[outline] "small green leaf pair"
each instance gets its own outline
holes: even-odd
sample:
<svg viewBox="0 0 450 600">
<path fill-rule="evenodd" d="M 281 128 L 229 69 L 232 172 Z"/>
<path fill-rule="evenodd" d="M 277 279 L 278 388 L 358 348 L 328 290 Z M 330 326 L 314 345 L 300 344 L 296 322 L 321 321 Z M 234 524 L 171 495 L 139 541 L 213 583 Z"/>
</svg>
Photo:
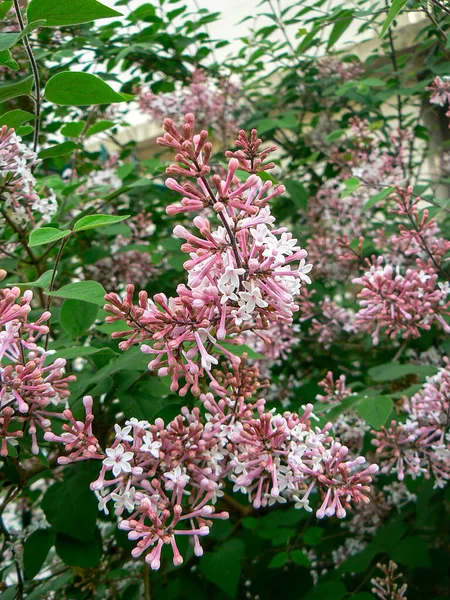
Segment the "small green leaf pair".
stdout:
<svg viewBox="0 0 450 600">
<path fill-rule="evenodd" d="M 129 218 L 129 215 L 122 216 L 106 215 L 97 214 L 95 215 L 89 215 L 82 218 L 76 222 L 72 230 L 61 230 L 51 227 L 43 227 L 33 231 L 30 236 L 29 245 L 31 247 L 48 244 L 70 236 L 73 233 L 96 228 L 98 227 L 110 225 L 117 223 Z"/>
</svg>

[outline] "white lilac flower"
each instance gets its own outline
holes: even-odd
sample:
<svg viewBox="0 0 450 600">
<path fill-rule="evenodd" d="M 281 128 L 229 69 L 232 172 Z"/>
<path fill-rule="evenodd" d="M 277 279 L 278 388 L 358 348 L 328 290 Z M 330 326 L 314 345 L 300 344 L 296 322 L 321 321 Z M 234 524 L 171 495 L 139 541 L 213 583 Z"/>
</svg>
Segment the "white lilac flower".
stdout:
<svg viewBox="0 0 450 600">
<path fill-rule="evenodd" d="M 140 450 L 144 452 L 149 452 L 154 458 L 159 459 L 159 448 L 161 447 L 162 443 L 158 441 L 153 441 L 153 436 L 151 432 L 147 431 L 142 439 L 143 443 Z"/>
<path fill-rule="evenodd" d="M 103 460 L 103 464 L 107 467 L 112 467 L 112 470 L 114 477 L 118 477 L 122 473 L 131 473 L 131 467 L 130 462 L 134 456 L 134 452 L 125 452 L 123 445 L 119 443 L 115 448 L 107 448 L 106 451 L 107 458 Z"/>
</svg>

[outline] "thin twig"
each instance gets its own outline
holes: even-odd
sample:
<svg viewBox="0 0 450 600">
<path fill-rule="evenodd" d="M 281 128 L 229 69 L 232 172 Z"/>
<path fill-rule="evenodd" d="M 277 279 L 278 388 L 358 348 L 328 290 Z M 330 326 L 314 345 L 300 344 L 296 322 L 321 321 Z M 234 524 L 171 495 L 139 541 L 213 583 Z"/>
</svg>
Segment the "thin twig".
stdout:
<svg viewBox="0 0 450 600">
<path fill-rule="evenodd" d="M 58 266 L 61 259 L 64 248 L 67 242 L 70 237 L 70 234 L 62 240 L 55 262 L 52 274 L 51 280 L 49 285 L 48 292 L 52 292 L 54 285 L 56 277 L 57 271 Z M 50 309 L 52 301 L 52 296 L 49 294 L 47 297 L 46 308 L 47 312 Z M 45 340 L 44 348 L 46 351 L 48 347 L 50 331 L 48 331 Z"/>
<path fill-rule="evenodd" d="M 398 66 L 396 57 L 396 53 L 391 29 L 389 26 L 388 31 L 388 40 L 391 52 L 391 58 L 393 69 L 394 76 L 396 83 L 398 89 L 400 86 L 400 81 L 398 71 Z M 402 112 L 401 97 L 399 93 L 397 93 L 397 113 L 398 119 L 399 129 L 403 129 L 403 117 Z M 385 0 L 386 6 L 388 6 L 388 2 Z"/>
<path fill-rule="evenodd" d="M 439 32 L 442 35 L 446 42 L 448 41 L 448 37 L 432 14 L 426 7 L 422 7 L 424 12 L 428 17 Z"/>
<path fill-rule="evenodd" d="M 151 600 L 151 590 L 150 573 L 150 569 L 148 563 L 144 561 L 143 577 L 144 581 L 144 596 L 145 600 Z"/>
<path fill-rule="evenodd" d="M 450 15 L 450 9 L 444 5 L 438 0 L 430 0 L 433 4 L 439 8 L 444 12 L 449 15 Z"/>
<path fill-rule="evenodd" d="M 35 124 L 33 142 L 33 149 L 36 153 L 38 145 L 40 129 L 40 111 L 41 113 L 40 82 L 39 73 L 36 61 L 27 35 L 25 35 L 22 39 L 31 67 L 33 73 L 35 94 L 34 100 L 35 102 Z M 15 11 L 21 32 L 26 28 L 23 20 L 19 3 L 19 0 L 13 0 Z"/>
</svg>

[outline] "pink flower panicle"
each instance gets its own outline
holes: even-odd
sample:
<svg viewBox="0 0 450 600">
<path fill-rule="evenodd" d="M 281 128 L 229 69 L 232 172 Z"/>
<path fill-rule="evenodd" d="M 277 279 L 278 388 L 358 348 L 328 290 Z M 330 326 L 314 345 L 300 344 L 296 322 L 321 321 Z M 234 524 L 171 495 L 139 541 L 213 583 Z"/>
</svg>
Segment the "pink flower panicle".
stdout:
<svg viewBox="0 0 450 600">
<path fill-rule="evenodd" d="M 385 328 L 385 334 L 394 339 L 399 333 L 403 339 L 420 337 L 420 330 L 428 330 L 434 322 L 441 326 L 446 332 L 450 332 L 450 327 L 446 322 L 444 317 L 450 314 L 450 302 L 446 299 L 449 287 L 438 283 L 438 275 L 431 268 L 425 269 L 407 269 L 403 275 L 400 269 L 390 264 L 383 265 L 383 257 L 379 257 L 372 264 L 367 272 L 360 277 L 353 279 L 353 283 L 363 286 L 358 296 L 361 308 L 355 316 L 355 326 L 364 331 L 372 332 L 373 343 L 378 345 L 380 330 Z"/>
<path fill-rule="evenodd" d="M 432 92 L 430 98 L 430 103 L 439 106 L 444 107 L 450 104 L 450 78 L 447 76 L 442 77 L 436 76 L 431 85 L 425 89 Z"/>
<path fill-rule="evenodd" d="M 360 418 L 354 409 L 350 408 L 338 415 L 333 425 L 333 430 L 340 442 L 345 444 L 352 452 L 361 452 L 363 447 L 364 437 L 370 428 L 364 420 Z M 338 407 L 345 399 L 357 395 L 347 386 L 345 375 L 342 375 L 335 381 L 331 371 L 329 371 L 324 379 L 318 385 L 324 389 L 325 395 L 317 395 L 315 399 L 320 402 L 328 404 L 332 407 Z"/>
<path fill-rule="evenodd" d="M 342 61 L 338 58 L 333 56 L 327 56 L 322 58 L 317 62 L 318 74 L 318 78 L 321 79 L 338 78 L 345 82 L 359 79 L 364 73 L 364 67 L 356 61 Z"/>
<path fill-rule="evenodd" d="M 5 209 L 13 211 L 15 219 L 26 222 L 30 219 L 34 220 L 33 212 L 40 213 L 43 221 L 50 221 L 57 210 L 57 205 L 54 193 L 50 190 L 47 196 L 41 199 L 35 190 L 36 181 L 33 175 L 32 170 L 39 162 L 36 154 L 25 145 L 13 129 L 3 125 L 0 129 L 0 199 Z"/>
<path fill-rule="evenodd" d="M 190 255 L 184 266 L 188 274 L 187 285 L 178 285 L 176 297 L 169 298 L 159 293 L 150 301 L 144 291 L 139 294 L 139 306 L 133 304 L 133 287 L 128 285 L 126 298 L 122 300 L 115 294 L 107 294 L 105 310 L 113 314 L 106 321 L 126 320 L 131 329 L 114 336 L 128 338 L 119 345 L 123 350 L 133 343 L 151 342 L 140 347 L 144 352 L 156 355 L 148 367 L 162 375 L 171 374 L 173 391 L 178 390 L 181 377 L 185 382 L 179 393 L 183 395 L 190 389 L 197 396 L 200 392 L 198 381 L 218 363 L 214 353 L 224 353 L 234 364 L 241 360 L 219 344 L 221 340 L 235 338 L 240 332 L 264 330 L 272 323 L 290 323 L 297 308 L 295 298 L 303 281 L 310 283 L 309 272 L 312 266 L 305 263 L 307 253 L 284 227 L 273 229 L 274 218 L 271 214 L 268 201 L 285 190 L 281 185 L 271 191 L 271 182 L 263 183 L 257 175 L 251 173 L 243 183 L 235 175 L 241 161 L 247 161 L 249 170 L 270 168 L 264 161 L 271 149 L 259 151 L 261 142 L 253 131 L 249 140 L 242 131 L 237 143 L 244 149 L 231 158 L 225 180 L 214 174 L 209 180 L 210 168 L 208 164 L 211 149 L 206 130 L 194 136 L 193 115 L 187 115 L 185 124 L 180 132 L 169 118 L 164 121 L 165 134 L 158 142 L 177 151 L 178 164 L 170 165 L 166 171 L 195 179 L 196 185 L 188 183 L 182 185 L 170 178 L 165 182 L 169 188 L 183 195 L 181 206 L 172 205 L 167 208 L 169 215 L 184 211 L 200 211 L 210 206 L 222 224 L 214 230 L 206 216 L 196 216 L 193 222 L 199 234 L 193 234 L 180 224 L 175 227 L 174 235 L 185 240 L 180 249 Z"/>
<path fill-rule="evenodd" d="M 264 400 L 248 404 L 246 397 L 252 393 L 251 388 L 243 393 L 229 392 L 239 383 L 234 377 L 225 377 L 228 386 L 216 388 L 219 400 L 210 392 L 201 396 L 206 413 L 203 419 L 198 408 L 191 410 L 183 408 L 180 415 L 167 425 L 159 418 L 153 424 L 135 419 L 127 420 L 123 428 L 116 424 L 114 443 L 107 450 L 99 477 L 91 486 L 98 494 L 100 508 L 108 512 L 107 503 L 112 499 L 116 515 L 120 518 L 119 528 L 128 531 L 129 540 L 139 540 L 132 554 L 135 558 L 145 553 L 145 559 L 153 569 L 159 568 L 161 550 L 164 544 L 171 544 L 175 566 L 183 562 L 176 543 L 177 535 L 191 535 L 195 553 L 199 557 L 203 553 L 199 538 L 208 534 L 214 518 L 229 518 L 226 512 L 216 513 L 215 505 L 223 497 L 226 480 L 233 482 L 235 491 L 241 491 L 248 495 L 255 508 L 289 500 L 294 501 L 296 507 L 312 511 L 309 503 L 312 495 L 319 492 L 321 505 L 317 512 L 318 518 L 335 515 L 342 519 L 351 504 L 366 503 L 372 474 L 378 469 L 374 464 L 360 471 L 364 458 L 348 459 L 348 449 L 337 442 L 329 435 L 331 423 L 322 428 L 311 426 L 312 405 L 307 405 L 302 416 L 288 412 L 278 415 L 272 411 L 266 412 Z M 125 509 L 131 516 L 121 517 Z"/>
<path fill-rule="evenodd" d="M 313 335 L 317 337 L 317 342 L 322 345 L 325 349 L 329 349 L 332 345 L 344 335 L 354 331 L 354 310 L 341 307 L 327 296 L 317 304 L 320 312 L 320 318 L 312 318 L 310 330 Z"/>
<path fill-rule="evenodd" d="M 67 420 L 70 424 L 66 423 L 62 426 L 63 432 L 60 436 L 49 431 L 44 434 L 44 439 L 50 442 L 56 442 L 64 444 L 64 449 L 67 455 L 58 457 L 58 464 L 68 464 L 82 460 L 95 459 L 103 459 L 103 454 L 100 449 L 99 442 L 93 433 L 92 426 L 94 419 L 92 411 L 93 401 L 92 396 L 87 396 L 82 399 L 86 415 L 84 421 L 77 421 L 69 409 L 63 410 L 62 417 Z"/>
<path fill-rule="evenodd" d="M 393 235 L 390 241 L 393 248 L 393 255 L 397 255 L 401 252 L 409 257 L 416 258 L 417 267 L 424 269 L 432 269 L 442 274 L 446 255 L 450 249 L 450 241 L 441 237 L 438 223 L 434 218 L 430 218 L 428 208 L 419 209 L 419 203 L 423 200 L 418 196 L 413 195 L 412 185 L 404 189 L 397 187 L 395 192 L 390 196 L 396 203 L 395 208 L 391 208 L 389 212 L 398 215 L 404 221 L 398 224 L 398 234 Z"/>
<path fill-rule="evenodd" d="M 227 518 L 228 514 L 214 512 L 227 481 L 234 483 L 234 490 L 245 493 L 255 508 L 293 500 L 296 507 L 311 511 L 311 497 L 320 496 L 319 518 L 335 515 L 343 519 L 349 506 L 367 502 L 372 475 L 379 469 L 375 464 L 364 468 L 365 458 L 351 456 L 348 448 L 331 438 L 331 425 L 314 426 L 313 405 L 303 406 L 303 415 L 266 409 L 266 400 L 254 397 L 262 386 L 258 365 L 248 367 L 246 355 L 237 356 L 232 349 L 249 335 L 263 339 L 267 332 L 291 323 L 302 281 L 310 283 L 306 254 L 285 227 L 275 227 L 268 203 L 271 198 L 283 192 L 285 188 L 262 182 L 256 173 L 274 166 L 266 161 L 273 147 L 260 151 L 261 141 L 253 130 L 249 137 L 241 130 L 236 144 L 239 149 L 228 154 L 228 172 L 222 177 L 211 173 L 209 162 L 212 150 L 206 130 L 194 135 L 194 116 L 188 113 L 180 131 L 170 118 L 164 120 L 165 135 L 158 139 L 159 144 L 175 150 L 177 162 L 166 170 L 189 180 L 182 184 L 169 177 L 166 186 L 182 195 L 181 204 L 167 207 L 168 214 L 200 212 L 193 220 L 196 234 L 177 224 L 174 235 L 185 240 L 181 249 L 190 256 L 184 265 L 188 283 L 179 285 L 175 297 L 156 294 L 151 300 L 143 290 L 134 303 L 134 286 L 128 284 L 124 298 L 112 293 L 106 295 L 107 322 L 126 321 L 129 330 L 112 334 L 123 351 L 138 343 L 144 353 L 155 355 L 148 368 L 171 378 L 171 389 L 184 396 L 189 390 L 201 400 L 204 410 L 183 408 L 180 415 L 167 425 L 159 418 L 154 424 L 130 418 L 123 427 L 115 425 L 115 440 L 107 451 L 98 480 L 91 485 L 98 493 L 101 508 L 108 510 L 107 502 L 113 500 L 121 528 L 127 531 L 129 539 L 137 542 L 132 556 L 143 555 L 153 570 L 160 567 L 162 546 L 171 545 L 174 565 L 183 562 L 176 543 L 177 535 L 191 535 L 196 556 L 203 554 L 199 538 L 208 534 L 213 517 Z M 207 208 L 221 223 L 215 229 L 205 214 Z M 238 168 L 248 174 L 243 181 L 237 177 Z M 201 393 L 200 384 L 209 383 L 209 391 Z M 121 516 L 125 509 L 131 515 L 124 520 Z"/>
<path fill-rule="evenodd" d="M 31 436 L 32 445 L 31 450 L 36 455 L 39 451 L 37 432 L 37 426 L 44 431 L 50 431 L 51 419 L 55 414 L 50 408 L 61 403 L 69 396 L 68 385 L 76 377 L 64 375 L 65 360 L 60 358 L 46 365 L 47 353 L 38 344 L 40 338 L 49 332 L 46 323 L 51 315 L 46 310 L 37 321 L 28 321 L 33 295 L 31 291 L 25 291 L 22 296 L 18 287 L 0 289 L 0 373 L 1 377 L 0 394 L 0 415 L 2 446 L 1 451 L 2 455 L 8 455 L 7 441 L 14 443 L 15 438 L 22 437 L 25 432 Z M 21 428 L 19 432 L 17 425 Z"/>
<path fill-rule="evenodd" d="M 245 101 L 239 83 L 225 76 L 217 81 L 210 77 L 201 69 L 195 69 L 187 85 L 172 92 L 155 94 L 151 90 L 141 89 L 138 96 L 139 107 L 142 112 L 148 114 L 155 120 L 161 120 L 166 117 L 171 117 L 176 123 L 181 115 L 191 113 L 195 114 L 197 120 L 202 127 L 210 127 L 225 142 L 231 137 L 237 126 L 237 116 L 242 119 L 246 112 Z"/>
<path fill-rule="evenodd" d="M 405 422 L 392 421 L 390 427 L 382 427 L 380 431 L 374 433 L 376 439 L 373 440 L 383 473 L 392 472 L 397 474 L 398 479 L 402 481 L 407 474 L 414 478 L 422 476 L 426 478 L 433 478 L 435 487 L 444 487 L 450 478 L 450 436 L 448 415 L 450 411 L 450 367 L 447 359 L 445 365 L 435 376 L 429 378 L 421 390 L 409 399 L 405 399 L 403 409 L 407 418 Z"/>
<path fill-rule="evenodd" d="M 340 402 L 345 398 L 352 394 L 351 388 L 347 387 L 345 375 L 342 375 L 335 381 L 332 371 L 328 371 L 326 377 L 317 384 L 324 389 L 325 395 L 317 395 L 316 398 L 318 401 L 330 404 L 334 404 Z"/>
<path fill-rule="evenodd" d="M 371 579 L 371 583 L 373 586 L 372 593 L 376 595 L 379 600 L 407 600 L 406 594 L 407 588 L 407 584 L 400 585 L 398 581 L 403 575 L 402 573 L 396 573 L 398 567 L 396 563 L 390 560 L 388 566 L 378 563 L 377 566 L 383 573 L 385 577 L 378 577 Z"/>
</svg>

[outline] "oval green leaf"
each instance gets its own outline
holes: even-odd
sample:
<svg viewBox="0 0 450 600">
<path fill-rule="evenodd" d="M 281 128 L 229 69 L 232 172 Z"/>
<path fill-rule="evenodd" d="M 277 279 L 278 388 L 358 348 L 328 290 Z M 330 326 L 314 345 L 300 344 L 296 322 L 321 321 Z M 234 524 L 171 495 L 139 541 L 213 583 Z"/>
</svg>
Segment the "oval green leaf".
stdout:
<svg viewBox="0 0 450 600">
<path fill-rule="evenodd" d="M 380 33 L 379 38 L 383 37 L 389 27 L 394 19 L 403 7 L 406 4 L 407 0 L 393 0 L 391 5 L 387 16 L 384 22 Z"/>
<path fill-rule="evenodd" d="M 27 579 L 32 579 L 38 574 L 46 559 L 49 551 L 55 542 L 56 534 L 54 530 L 50 528 L 42 528 L 34 531 L 26 540 L 24 546 L 23 560 L 25 571 L 25 575 Z"/>
<path fill-rule="evenodd" d="M 98 307 L 94 304 L 83 301 L 71 299 L 67 299 L 62 305 L 60 315 L 60 324 L 74 339 L 87 332 L 96 319 L 98 311 Z"/>
<path fill-rule="evenodd" d="M 47 148 L 39 152 L 39 158 L 48 158 L 62 156 L 72 153 L 75 149 L 79 148 L 79 145 L 72 141 L 68 141 L 60 144 L 55 145 L 49 148 Z"/>
<path fill-rule="evenodd" d="M 93 281 L 83 281 L 79 282 L 68 284 L 58 290 L 50 292 L 46 292 L 47 295 L 64 298 L 81 300 L 102 306 L 105 304 L 104 297 L 106 291 L 100 283 Z"/>
<path fill-rule="evenodd" d="M 28 20 L 46 19 L 45 27 L 57 27 L 77 24 L 89 22 L 98 19 L 120 17 L 124 15 L 94 0 L 31 0 L 27 10 Z"/>
<path fill-rule="evenodd" d="M 30 95 L 32 90 L 33 82 L 33 76 L 30 76 L 20 80 L 16 80 L 13 84 L 8 83 L 0 85 L 0 102 L 4 102 L 8 100 L 19 96 L 26 95 Z"/>
<path fill-rule="evenodd" d="M 67 230 L 62 231 L 52 227 L 45 227 L 38 229 L 31 232 L 29 240 L 29 246 L 32 247 L 40 245 L 48 244 L 68 236 L 71 232 Z"/>
<path fill-rule="evenodd" d="M 129 218 L 130 215 L 118 216 L 97 214 L 93 215 L 85 216 L 75 223 L 73 230 L 76 231 L 81 231 L 114 224 Z"/>
<path fill-rule="evenodd" d="M 19 109 L 15 109 L 4 114 L 0 118 L 0 126 L 7 125 L 8 127 L 16 129 L 26 122 L 32 120 L 36 118 L 32 113 Z"/>
<path fill-rule="evenodd" d="M 371 396 L 373 397 L 368 397 L 361 401 L 357 408 L 357 414 L 370 425 L 376 429 L 380 429 L 381 426 L 385 424 L 386 421 L 393 409 L 393 403 L 392 399 L 386 396 Z"/>
<path fill-rule="evenodd" d="M 55 75 L 49 80 L 45 89 L 45 98 L 54 104 L 70 106 L 79 106 L 98 105 L 122 102 L 130 99 L 130 96 L 116 92 L 106 83 L 97 76 L 87 73 L 66 71 Z"/>
</svg>

